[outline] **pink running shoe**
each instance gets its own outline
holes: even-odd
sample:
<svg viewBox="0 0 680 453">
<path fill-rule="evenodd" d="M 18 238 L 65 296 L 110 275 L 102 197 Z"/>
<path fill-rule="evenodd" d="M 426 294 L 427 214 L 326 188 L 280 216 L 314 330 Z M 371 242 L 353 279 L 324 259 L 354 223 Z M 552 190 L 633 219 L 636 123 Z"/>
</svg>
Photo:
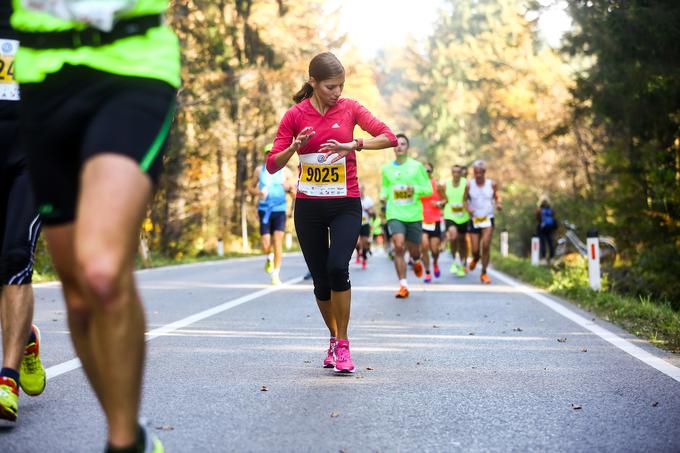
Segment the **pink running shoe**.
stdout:
<svg viewBox="0 0 680 453">
<path fill-rule="evenodd" d="M 438 279 L 441 275 L 441 272 L 439 266 L 436 264 L 434 264 L 434 277 Z"/>
<path fill-rule="evenodd" d="M 362 261 L 362 269 L 367 269 L 367 259 L 364 258 Z"/>
<path fill-rule="evenodd" d="M 334 371 L 337 373 L 347 374 L 354 373 L 355 367 L 351 358 L 349 347 L 349 340 L 338 340 L 336 348 L 336 359 Z"/>
<path fill-rule="evenodd" d="M 336 340 L 334 337 L 330 339 L 329 347 L 327 351 L 327 355 L 323 363 L 323 368 L 335 368 L 336 362 L 335 356 L 336 350 Z"/>
</svg>

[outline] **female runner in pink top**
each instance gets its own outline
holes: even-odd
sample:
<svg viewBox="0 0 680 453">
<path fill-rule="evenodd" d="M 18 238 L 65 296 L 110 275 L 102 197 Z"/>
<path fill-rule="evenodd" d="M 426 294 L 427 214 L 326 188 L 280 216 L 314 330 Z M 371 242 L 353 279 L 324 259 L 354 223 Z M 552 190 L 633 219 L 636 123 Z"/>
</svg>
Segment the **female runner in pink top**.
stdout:
<svg viewBox="0 0 680 453">
<path fill-rule="evenodd" d="M 296 104 L 287 111 L 280 123 L 275 141 L 266 163 L 267 170 L 272 174 L 283 167 L 297 151 L 300 159 L 300 168 L 294 218 L 298 238 L 305 260 L 313 278 L 315 296 L 322 316 L 330 332 L 331 338 L 324 365 L 340 373 L 353 373 L 355 368 L 351 358 L 347 333 L 350 315 L 351 295 L 349 272 L 349 263 L 359 234 L 361 222 L 361 206 L 355 152 L 364 149 L 381 149 L 396 146 L 396 138 L 390 129 L 356 101 L 340 97 L 345 83 L 345 72 L 341 63 L 333 54 L 326 52 L 315 56 L 309 64 L 309 80 L 293 98 Z M 374 137 L 364 140 L 352 136 L 356 124 Z"/>
</svg>

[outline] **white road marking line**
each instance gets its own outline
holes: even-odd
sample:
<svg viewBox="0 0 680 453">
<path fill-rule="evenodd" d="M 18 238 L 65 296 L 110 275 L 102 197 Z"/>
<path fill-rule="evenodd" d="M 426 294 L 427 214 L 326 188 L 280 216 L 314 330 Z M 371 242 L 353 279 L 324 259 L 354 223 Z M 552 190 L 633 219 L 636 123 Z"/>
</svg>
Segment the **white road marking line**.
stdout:
<svg viewBox="0 0 680 453">
<path fill-rule="evenodd" d="M 661 358 L 650 353 L 591 321 L 581 316 L 542 294 L 537 290 L 531 287 L 518 282 L 497 271 L 489 269 L 489 273 L 500 280 L 518 289 L 530 297 L 541 303 L 554 311 L 597 335 L 601 338 L 646 364 L 654 368 L 675 380 L 680 382 L 680 369 L 672 365 Z"/>
<path fill-rule="evenodd" d="M 197 322 L 248 302 L 287 287 L 303 281 L 304 276 L 300 276 L 286 281 L 283 284 L 266 288 L 194 314 L 161 327 L 146 332 L 146 341 L 149 341 Z M 79 359 L 75 358 L 50 367 L 46 369 L 47 379 L 51 379 L 77 369 L 82 365 Z"/>
</svg>

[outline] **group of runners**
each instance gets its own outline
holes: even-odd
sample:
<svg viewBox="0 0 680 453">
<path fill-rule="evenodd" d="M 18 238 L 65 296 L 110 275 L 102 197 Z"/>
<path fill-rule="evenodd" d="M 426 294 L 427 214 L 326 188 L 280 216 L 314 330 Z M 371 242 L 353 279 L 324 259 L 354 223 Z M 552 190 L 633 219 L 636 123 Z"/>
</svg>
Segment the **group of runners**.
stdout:
<svg viewBox="0 0 680 453">
<path fill-rule="evenodd" d="M 433 175 L 433 166 L 428 163 L 424 165 L 408 156 L 409 140 L 405 135 L 399 134 L 394 161 L 382 167 L 381 199 L 386 203 L 387 229 L 391 239 L 394 264 L 399 282 L 399 288 L 395 295 L 398 299 L 409 297 L 406 252 L 410 255 L 410 262 L 415 276 L 427 283 L 441 276 L 439 258 L 443 239 L 448 241 L 453 263 L 449 272 L 460 277 L 473 270 L 481 260 L 480 281 L 485 284 L 492 283 L 487 272 L 490 256 L 490 247 L 494 224 L 494 209 L 503 209 L 497 183 L 486 177 L 486 163 L 480 159 L 473 163 L 474 178 L 470 181 L 463 175 L 467 167 L 458 164 L 452 167 L 452 177 L 443 184 L 438 183 Z M 468 241 L 471 247 L 471 259 L 468 264 Z"/>
<path fill-rule="evenodd" d="M 163 452 L 161 441 L 138 421 L 145 351 L 145 314 L 133 274 L 140 227 L 160 172 L 164 145 L 175 114 L 176 91 L 180 83 L 180 47 L 176 36 L 161 18 L 168 6 L 167 0 L 135 0 L 104 3 L 61 0 L 1 1 L 0 6 L 0 53 L 2 57 L 0 101 L 4 138 L 0 156 L 0 259 L 3 363 L 0 373 L 0 419 L 17 420 L 20 388 L 28 395 L 38 395 L 45 389 L 46 375 L 40 359 L 40 332 L 32 323 L 34 301 L 30 286 L 35 244 L 42 225 L 51 259 L 61 280 L 73 345 L 107 420 L 107 452 Z M 267 252 L 266 268 L 278 284 L 286 193 L 295 190 L 294 224 L 303 254 L 313 280 L 314 296 L 330 337 L 322 365 L 342 374 L 355 372 L 348 334 L 351 303 L 350 261 L 367 218 L 377 218 L 365 195 L 363 204 L 357 173 L 357 152 L 395 147 L 396 161 L 383 167 L 383 198 L 403 298 L 407 295 L 405 250 L 409 251 L 417 277 L 430 269 L 421 262 L 422 230 L 436 240 L 436 223 L 424 218 L 422 197 L 431 197 L 425 212 L 451 205 L 452 229 L 462 236 L 460 204 L 472 214 L 472 269 L 480 258 L 485 272 L 493 220 L 493 199 L 500 208 L 497 187 L 484 177 L 484 164 L 475 165 L 475 181 L 466 185 L 461 178 L 448 192 L 438 187 L 421 164 L 408 157 L 408 137 L 395 133 L 357 101 L 342 97 L 346 72 L 336 56 L 325 51 L 311 59 L 308 79 L 293 97 L 295 103 L 284 115 L 263 166 L 254 174 L 250 192 L 258 197 L 264 245 Z M 297 180 L 283 168 L 295 153 L 300 161 Z M 452 198 L 465 186 L 461 203 L 441 202 Z M 353 137 L 356 124 L 371 137 Z M 436 254 L 431 262 L 438 275 Z"/>
</svg>

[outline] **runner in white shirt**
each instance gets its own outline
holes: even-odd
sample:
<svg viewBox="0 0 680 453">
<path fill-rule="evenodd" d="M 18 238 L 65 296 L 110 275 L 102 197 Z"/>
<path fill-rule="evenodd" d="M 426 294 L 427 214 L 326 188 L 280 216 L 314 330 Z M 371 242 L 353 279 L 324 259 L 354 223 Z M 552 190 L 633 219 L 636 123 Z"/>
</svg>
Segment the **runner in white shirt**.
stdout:
<svg viewBox="0 0 680 453">
<path fill-rule="evenodd" d="M 491 281 L 487 274 L 487 269 L 490 259 L 490 248 L 494 226 L 494 209 L 503 210 L 497 183 L 485 177 L 486 169 L 486 163 L 482 160 L 478 160 L 473 163 L 474 178 L 469 181 L 464 194 L 465 206 L 471 217 L 470 224 L 472 259 L 469 269 L 474 270 L 481 257 L 482 267 L 480 279 L 483 284 L 490 284 Z"/>
</svg>

